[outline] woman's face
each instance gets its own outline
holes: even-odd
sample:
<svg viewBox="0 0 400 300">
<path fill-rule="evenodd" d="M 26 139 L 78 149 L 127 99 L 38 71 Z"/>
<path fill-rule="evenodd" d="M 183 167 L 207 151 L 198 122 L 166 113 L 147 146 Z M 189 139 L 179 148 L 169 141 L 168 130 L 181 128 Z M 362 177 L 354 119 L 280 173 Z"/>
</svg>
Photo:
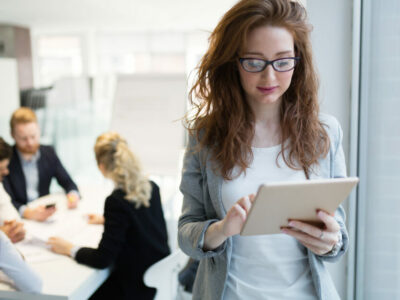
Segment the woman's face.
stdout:
<svg viewBox="0 0 400 300">
<path fill-rule="evenodd" d="M 281 97 L 289 87 L 292 80 L 293 70 L 282 72 L 275 71 L 271 65 L 268 65 L 263 71 L 254 73 L 246 71 L 239 62 L 239 70 L 241 83 L 246 95 L 246 99 L 253 108 L 257 108 L 261 105 L 280 104 Z M 276 27 L 265 25 L 251 30 L 247 38 L 247 42 L 239 58 L 254 58 L 272 61 L 280 58 L 295 57 L 294 48 L 294 42 L 293 37 L 289 31 L 282 27 Z"/>
</svg>

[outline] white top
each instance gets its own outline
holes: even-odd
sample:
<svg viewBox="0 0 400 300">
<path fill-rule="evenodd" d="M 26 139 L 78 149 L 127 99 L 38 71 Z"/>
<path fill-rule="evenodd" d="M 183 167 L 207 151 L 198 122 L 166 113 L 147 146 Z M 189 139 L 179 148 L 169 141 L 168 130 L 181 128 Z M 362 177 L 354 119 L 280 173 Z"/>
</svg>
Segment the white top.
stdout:
<svg viewBox="0 0 400 300">
<path fill-rule="evenodd" d="M 21 255 L 14 246 L 5 234 L 0 230 L 0 269 L 8 278 L 6 279 L 12 279 L 9 283 L 14 285 L 19 290 L 30 293 L 39 293 L 42 289 L 42 280 L 33 270 L 23 259 Z"/>
<path fill-rule="evenodd" d="M 306 248 L 295 239 L 285 234 L 278 234 L 274 235 L 264 235 L 243 237 L 239 235 L 232 236 L 233 250 L 228 272 L 228 278 L 224 294 L 224 299 L 234 300 L 245 299 L 316 299 L 315 289 L 312 282 L 311 273 L 306 252 Z M 278 145 L 270 148 L 252 148 L 254 157 L 253 162 L 247 170 L 238 177 L 230 181 L 224 181 L 222 188 L 222 199 L 225 210 L 228 211 L 233 204 L 242 197 L 256 192 L 260 184 L 273 181 L 298 181 L 306 179 L 304 171 L 290 169 L 284 162 L 280 154 L 278 161 L 280 167 L 277 166 L 276 159 L 282 146 Z"/>
<path fill-rule="evenodd" d="M 0 226 L 4 225 L 4 221 L 16 220 L 20 220 L 20 217 L 17 211 L 13 205 L 11 201 L 11 199 L 7 192 L 5 190 L 2 183 L 0 181 Z"/>
</svg>

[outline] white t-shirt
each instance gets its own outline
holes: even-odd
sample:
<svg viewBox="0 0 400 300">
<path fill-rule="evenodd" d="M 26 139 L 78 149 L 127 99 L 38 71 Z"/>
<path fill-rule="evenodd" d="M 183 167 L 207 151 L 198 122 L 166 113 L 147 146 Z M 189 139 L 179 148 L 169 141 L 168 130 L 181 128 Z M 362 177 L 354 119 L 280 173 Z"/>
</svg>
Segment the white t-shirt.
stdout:
<svg viewBox="0 0 400 300">
<path fill-rule="evenodd" d="M 256 299 L 316 299 L 315 289 L 313 285 L 306 249 L 296 239 L 284 234 L 275 235 L 243 236 L 237 235 L 233 236 L 233 250 L 228 272 L 228 277 L 223 299 L 229 300 Z M 238 177 L 230 181 L 224 181 L 222 188 L 222 199 L 225 210 L 228 211 L 234 203 L 242 197 L 256 192 L 260 184 L 273 181 L 297 181 L 306 179 L 304 171 L 290 169 L 284 162 L 280 154 L 278 161 L 280 167 L 277 166 L 276 159 L 281 145 L 267 148 L 252 148 L 254 157 L 253 162 L 247 170 Z"/>
<path fill-rule="evenodd" d="M 16 220 L 20 221 L 20 217 L 17 211 L 13 205 L 10 197 L 5 190 L 2 183 L 0 181 L 0 226 L 4 225 L 4 221 Z"/>
</svg>

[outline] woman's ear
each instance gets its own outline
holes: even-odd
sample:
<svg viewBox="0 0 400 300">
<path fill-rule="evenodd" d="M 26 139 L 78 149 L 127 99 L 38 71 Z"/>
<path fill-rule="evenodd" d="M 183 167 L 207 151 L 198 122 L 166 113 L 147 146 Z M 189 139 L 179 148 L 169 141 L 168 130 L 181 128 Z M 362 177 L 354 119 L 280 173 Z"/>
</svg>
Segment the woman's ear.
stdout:
<svg viewBox="0 0 400 300">
<path fill-rule="evenodd" d="M 98 167 L 100 171 L 104 177 L 108 177 L 105 175 L 107 174 L 105 165 L 103 163 L 99 163 L 98 166 Z"/>
</svg>

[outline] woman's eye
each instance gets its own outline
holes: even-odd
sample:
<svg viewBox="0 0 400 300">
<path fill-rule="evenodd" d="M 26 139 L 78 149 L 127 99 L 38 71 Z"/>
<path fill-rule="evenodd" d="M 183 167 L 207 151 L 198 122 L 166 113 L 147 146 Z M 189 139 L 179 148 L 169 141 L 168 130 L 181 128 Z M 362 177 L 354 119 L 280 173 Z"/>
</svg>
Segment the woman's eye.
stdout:
<svg viewBox="0 0 400 300">
<path fill-rule="evenodd" d="M 263 62 L 259 60 L 248 60 L 247 62 L 248 66 L 254 68 L 258 68 L 262 66 L 263 64 Z"/>
<path fill-rule="evenodd" d="M 288 65 L 289 63 L 289 61 L 287 60 L 283 60 L 281 61 L 277 61 L 276 63 L 278 68 L 279 67 L 284 67 Z"/>
</svg>

